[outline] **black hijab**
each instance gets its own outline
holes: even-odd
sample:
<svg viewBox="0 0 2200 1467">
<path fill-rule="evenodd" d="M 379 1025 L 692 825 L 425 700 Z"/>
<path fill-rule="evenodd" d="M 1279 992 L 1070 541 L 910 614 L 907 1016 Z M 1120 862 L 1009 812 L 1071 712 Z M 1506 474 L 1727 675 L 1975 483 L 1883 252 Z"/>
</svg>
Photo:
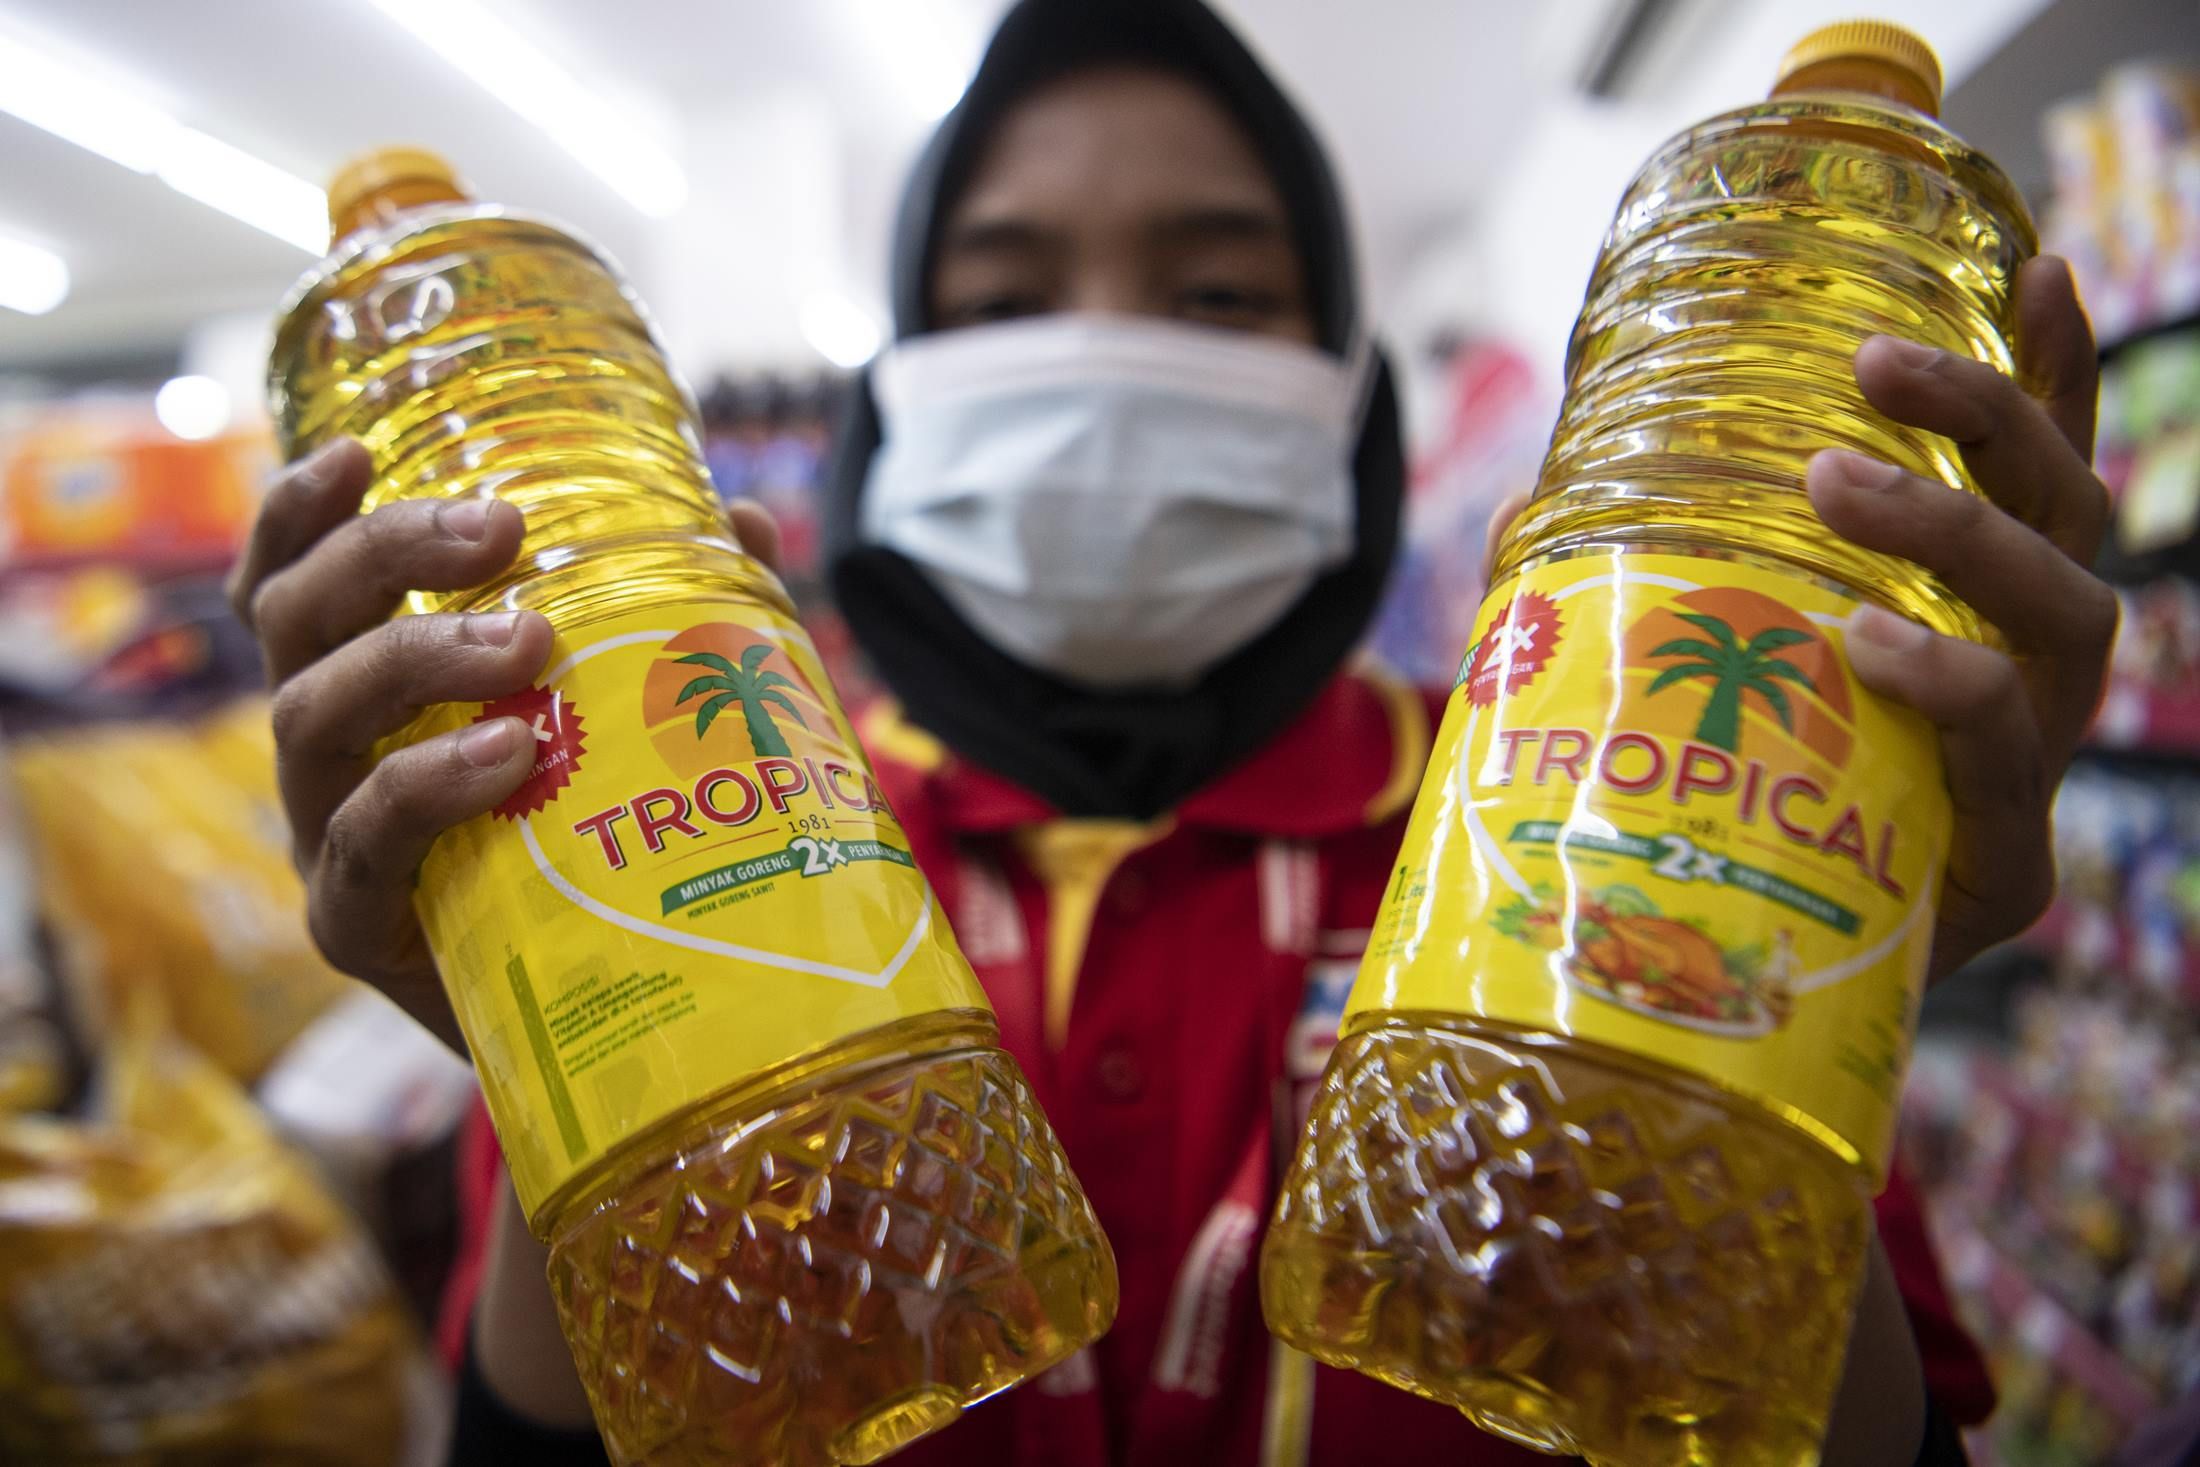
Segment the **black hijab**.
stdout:
<svg viewBox="0 0 2200 1467">
<path fill-rule="evenodd" d="M 1074 686 L 1015 660 L 983 641 L 904 557 L 862 539 L 859 506 L 881 431 L 867 376 L 857 382 L 840 428 L 825 490 L 824 527 L 828 583 L 855 636 L 911 720 L 968 760 L 1028 788 L 1068 815 L 1145 819 L 1162 813 L 1266 743 L 1301 713 L 1358 641 L 1375 611 L 1396 550 L 1404 490 L 1404 458 L 1398 406 L 1386 365 L 1378 358 L 1353 467 L 1357 496 L 1353 556 L 1317 580 L 1275 625 L 1180 692 L 1100 691 Z M 927 285 L 939 225 L 950 213 L 992 128 L 1013 104 L 1056 78 L 1100 64 L 1128 61 L 1160 67 L 1199 83 L 1243 125 L 1279 188 L 1305 268 L 1321 347 L 1342 356 L 1364 331 L 1348 228 L 1335 177 L 1306 122 L 1239 39 L 1200 0 L 1021 0 L 1002 21 L 966 94 L 942 124 L 913 171 L 897 221 L 890 278 L 896 339 L 926 332 Z"/>
</svg>

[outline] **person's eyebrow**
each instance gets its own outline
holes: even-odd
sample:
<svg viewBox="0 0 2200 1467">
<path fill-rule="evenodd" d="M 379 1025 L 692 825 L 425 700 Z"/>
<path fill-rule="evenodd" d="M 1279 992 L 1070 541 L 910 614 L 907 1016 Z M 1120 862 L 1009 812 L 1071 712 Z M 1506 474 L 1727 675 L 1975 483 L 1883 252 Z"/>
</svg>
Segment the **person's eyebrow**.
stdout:
<svg viewBox="0 0 2200 1467">
<path fill-rule="evenodd" d="M 974 255 L 1028 255 L 1042 250 L 1047 244 L 1047 234 L 1031 222 L 1011 218 L 981 219 L 950 226 L 940 244 L 941 254 Z"/>
<path fill-rule="evenodd" d="M 1154 238 L 1171 243 L 1256 242 L 1285 239 L 1288 234 L 1284 217 L 1276 209 L 1251 205 L 1211 205 L 1184 209 L 1149 224 L 1147 231 Z"/>
</svg>

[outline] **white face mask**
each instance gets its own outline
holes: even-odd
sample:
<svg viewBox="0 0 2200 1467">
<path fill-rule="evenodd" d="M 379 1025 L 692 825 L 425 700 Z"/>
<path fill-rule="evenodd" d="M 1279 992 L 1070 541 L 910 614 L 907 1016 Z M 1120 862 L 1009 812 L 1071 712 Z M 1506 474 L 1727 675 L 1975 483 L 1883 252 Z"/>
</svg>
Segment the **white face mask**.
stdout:
<svg viewBox="0 0 2200 1467">
<path fill-rule="evenodd" d="M 905 555 L 978 633 L 1004 653 L 1073 682 L 1102 688 L 1183 686 L 1269 628 L 1319 575 L 1351 555 L 1356 501 L 1350 471 L 1365 373 L 1309 347 L 1181 324 L 1123 317 L 1059 314 L 914 338 L 883 353 L 873 371 L 884 439 L 871 467 L 861 514 L 864 538 Z"/>
</svg>

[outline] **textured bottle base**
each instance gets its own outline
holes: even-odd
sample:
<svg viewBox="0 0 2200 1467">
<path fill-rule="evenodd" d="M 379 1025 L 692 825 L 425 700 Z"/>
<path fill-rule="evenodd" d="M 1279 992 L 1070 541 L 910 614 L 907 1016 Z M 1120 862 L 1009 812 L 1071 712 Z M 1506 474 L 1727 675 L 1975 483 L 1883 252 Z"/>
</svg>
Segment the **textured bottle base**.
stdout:
<svg viewBox="0 0 2200 1467">
<path fill-rule="evenodd" d="M 1545 1451 L 1577 1453 L 1604 1467 L 1793 1467 L 1816 1463 L 1871 1230 L 1864 1175 L 1750 1102 L 1594 1047 L 1441 1015 L 1403 1013 L 1342 1040 L 1330 1063 L 1263 1251 L 1261 1285 L 1268 1326 L 1294 1348 L 1458 1407 L 1487 1430 Z"/>
<path fill-rule="evenodd" d="M 961 1410 L 1048 1368 L 1105 1331 L 1115 1310 L 1113 1254 L 1014 1060 L 986 1043 L 967 1044 L 840 1066 L 796 1088 L 742 1097 L 702 1116 L 566 1212 L 553 1230 L 550 1275 L 563 1326 L 611 1455 L 618 1464 L 770 1464 L 787 1467 L 873 1462 L 955 1419 Z"/>
</svg>

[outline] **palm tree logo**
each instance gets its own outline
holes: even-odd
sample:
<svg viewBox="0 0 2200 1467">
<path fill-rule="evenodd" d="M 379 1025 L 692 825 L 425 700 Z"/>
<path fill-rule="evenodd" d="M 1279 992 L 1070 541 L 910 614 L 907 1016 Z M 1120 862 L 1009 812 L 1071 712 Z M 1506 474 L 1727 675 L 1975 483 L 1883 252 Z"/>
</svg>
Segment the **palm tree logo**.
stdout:
<svg viewBox="0 0 2200 1467">
<path fill-rule="evenodd" d="M 675 659 L 678 663 L 697 664 L 715 669 L 715 675 L 699 677 L 685 684 L 673 702 L 676 707 L 710 694 L 697 708 L 695 734 L 699 741 L 724 709 L 737 702 L 741 707 L 750 741 L 758 758 L 789 756 L 790 749 L 778 726 L 771 705 L 775 705 L 803 728 L 809 727 L 800 711 L 782 689 L 797 687 L 793 680 L 762 666 L 775 649 L 768 642 L 751 644 L 741 655 L 739 666 L 714 652 L 698 652 Z"/>
<path fill-rule="evenodd" d="M 1738 750 L 1743 694 L 1754 692 L 1769 706 L 1789 733 L 1794 731 L 1792 708 L 1778 681 L 1790 681 L 1815 694 L 1819 691 L 1811 678 L 1792 662 L 1771 654 L 1781 649 L 1813 640 L 1808 632 L 1778 626 L 1761 631 L 1743 644 L 1726 620 L 1707 614 L 1680 612 L 1678 617 L 1702 630 L 1711 641 L 1680 637 L 1657 646 L 1648 655 L 1653 658 L 1674 656 L 1692 659 L 1665 667 L 1648 687 L 1646 697 L 1689 679 L 1710 679 L 1713 684 L 1693 737 L 1731 753 Z"/>
</svg>

